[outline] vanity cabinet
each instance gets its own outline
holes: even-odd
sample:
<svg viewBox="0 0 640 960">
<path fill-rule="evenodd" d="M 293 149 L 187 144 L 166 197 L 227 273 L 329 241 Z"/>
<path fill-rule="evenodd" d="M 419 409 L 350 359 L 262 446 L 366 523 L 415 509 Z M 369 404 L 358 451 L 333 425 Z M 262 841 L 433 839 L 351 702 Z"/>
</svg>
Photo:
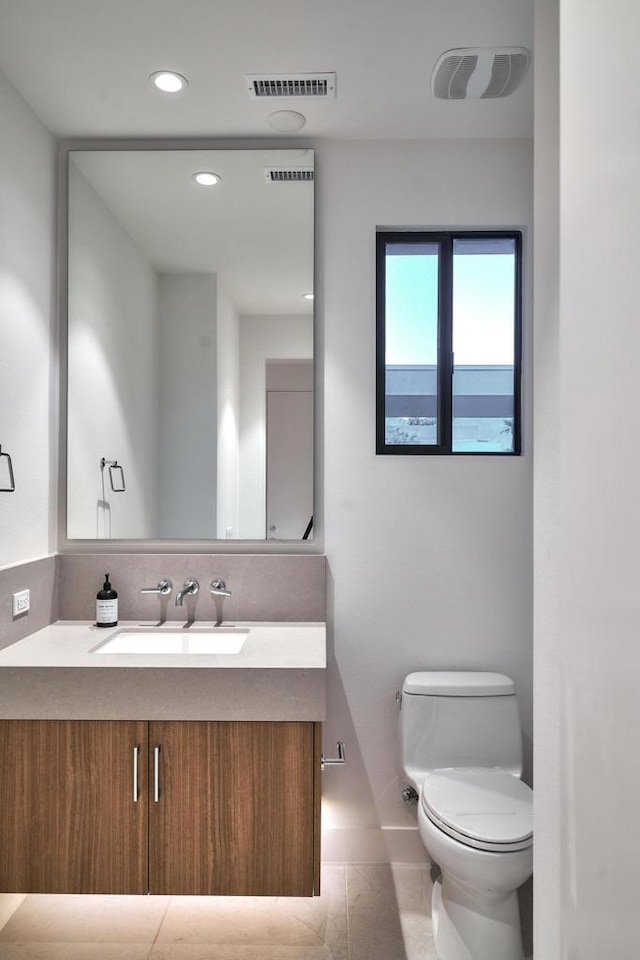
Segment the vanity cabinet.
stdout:
<svg viewBox="0 0 640 960">
<path fill-rule="evenodd" d="M 320 724 L 308 722 L 209 721 L 112 721 L 0 720 L 0 892 L 310 896 L 319 891 Z"/>
</svg>

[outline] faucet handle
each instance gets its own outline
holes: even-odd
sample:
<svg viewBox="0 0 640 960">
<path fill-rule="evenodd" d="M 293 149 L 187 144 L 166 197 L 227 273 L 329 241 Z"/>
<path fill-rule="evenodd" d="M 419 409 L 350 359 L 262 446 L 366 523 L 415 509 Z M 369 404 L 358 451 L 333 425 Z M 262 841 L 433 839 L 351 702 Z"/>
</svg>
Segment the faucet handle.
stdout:
<svg viewBox="0 0 640 960">
<path fill-rule="evenodd" d="M 161 579 L 156 587 L 152 587 L 142 588 L 140 591 L 141 594 L 158 594 L 163 596 L 167 596 L 171 593 L 173 585 L 171 579 Z"/>
<path fill-rule="evenodd" d="M 227 589 L 225 581 L 219 578 L 214 578 L 211 582 L 210 587 L 210 591 L 213 596 L 229 597 L 232 595 L 231 591 Z"/>
</svg>

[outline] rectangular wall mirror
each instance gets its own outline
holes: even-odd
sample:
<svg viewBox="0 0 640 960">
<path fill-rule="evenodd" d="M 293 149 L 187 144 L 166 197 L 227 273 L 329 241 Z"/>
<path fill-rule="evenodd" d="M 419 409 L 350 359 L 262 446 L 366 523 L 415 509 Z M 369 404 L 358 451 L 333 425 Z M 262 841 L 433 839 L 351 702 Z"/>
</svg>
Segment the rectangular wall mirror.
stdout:
<svg viewBox="0 0 640 960">
<path fill-rule="evenodd" d="M 313 150 L 303 149 L 261 150 L 124 150 L 71 150 L 68 169 L 67 532 L 68 540 L 301 540 L 312 536 L 313 492 Z"/>
</svg>

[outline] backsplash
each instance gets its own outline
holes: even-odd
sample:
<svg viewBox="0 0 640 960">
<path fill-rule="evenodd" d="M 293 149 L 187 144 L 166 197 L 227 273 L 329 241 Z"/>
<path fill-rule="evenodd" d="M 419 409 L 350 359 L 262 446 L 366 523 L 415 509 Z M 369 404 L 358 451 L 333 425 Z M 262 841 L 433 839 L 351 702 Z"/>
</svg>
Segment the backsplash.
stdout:
<svg viewBox="0 0 640 960">
<path fill-rule="evenodd" d="M 0 570 L 0 649 L 4 648 L 54 621 L 59 617 L 57 569 L 57 557 L 53 556 L 6 568 Z M 30 590 L 30 609 L 28 613 L 12 618 L 12 594 L 26 589 Z"/>
<path fill-rule="evenodd" d="M 56 620 L 93 620 L 95 616 L 95 595 L 108 571 L 119 596 L 119 619 L 152 621 L 197 619 L 202 621 L 233 620 L 261 621 L 320 622 L 325 620 L 325 560 L 324 556 L 247 555 L 146 555 L 93 554 L 89 555 L 59 555 L 0 569 L 0 650 Z M 26 589 L 30 590 L 30 611 L 16 618 L 12 617 L 12 594 Z M 199 581 L 200 591 L 196 597 L 186 597 L 182 607 L 175 607 L 175 595 L 190 576 Z M 141 588 L 154 586 L 162 579 L 173 580 L 173 592 L 167 597 L 140 594 Z M 211 597 L 209 586 L 213 578 L 222 578 L 233 595 L 229 598 Z"/>
<path fill-rule="evenodd" d="M 114 589 L 119 593 L 119 620 L 174 620 L 231 621 L 238 620 L 325 621 L 325 560 L 324 556 L 251 555 L 101 554 L 57 556 L 59 597 L 58 619 L 67 620 L 86 620 L 95 618 L 95 595 L 108 571 Z M 187 578 L 195 578 L 200 586 L 198 596 L 185 597 L 183 607 L 175 607 L 175 596 Z M 167 597 L 140 594 L 142 588 L 155 586 L 162 578 L 173 581 L 173 592 Z M 210 581 L 215 578 L 222 578 L 233 595 L 228 598 L 213 598 L 210 593 Z"/>
</svg>

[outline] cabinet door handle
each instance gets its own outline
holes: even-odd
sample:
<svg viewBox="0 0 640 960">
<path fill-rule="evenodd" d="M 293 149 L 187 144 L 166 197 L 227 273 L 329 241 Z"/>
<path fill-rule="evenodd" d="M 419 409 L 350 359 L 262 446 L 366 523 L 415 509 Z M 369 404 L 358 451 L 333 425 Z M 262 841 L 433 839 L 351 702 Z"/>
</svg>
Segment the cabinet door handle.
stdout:
<svg viewBox="0 0 640 960">
<path fill-rule="evenodd" d="M 154 778 L 153 797 L 155 803 L 159 802 L 160 796 L 160 776 L 159 771 L 160 749 L 161 749 L 159 745 L 154 747 L 154 769 L 153 774 Z"/>
<path fill-rule="evenodd" d="M 138 802 L 139 798 L 139 790 L 138 771 L 140 747 L 138 744 L 133 747 L 133 803 Z"/>
</svg>

